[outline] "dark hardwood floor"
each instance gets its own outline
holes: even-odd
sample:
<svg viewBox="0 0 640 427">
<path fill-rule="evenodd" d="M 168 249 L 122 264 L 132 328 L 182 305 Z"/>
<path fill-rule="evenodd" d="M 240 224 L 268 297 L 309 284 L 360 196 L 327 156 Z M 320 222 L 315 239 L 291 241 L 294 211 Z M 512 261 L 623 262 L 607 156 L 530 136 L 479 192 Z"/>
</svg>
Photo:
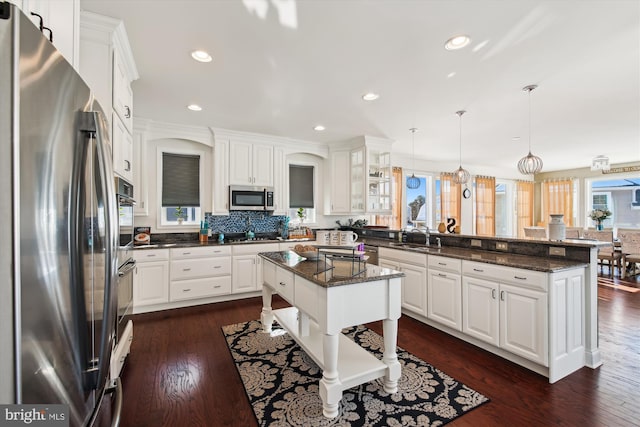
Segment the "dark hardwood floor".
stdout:
<svg viewBox="0 0 640 427">
<path fill-rule="evenodd" d="M 595 370 L 584 368 L 550 386 L 546 378 L 405 316 L 400 319 L 398 342 L 400 346 L 490 398 L 491 402 L 457 419 L 450 425 L 463 426 L 552 426 L 640 426 L 640 294 L 613 287 L 616 283 L 631 289 L 640 289 L 640 278 L 636 276 L 623 281 L 616 277 L 606 285 L 599 286 L 599 314 L 600 344 L 604 365 Z M 122 374 L 125 398 L 121 426 L 253 426 L 257 424 L 221 331 L 220 326 L 259 318 L 261 303 L 259 297 L 243 300 L 135 316 L 132 349 Z M 287 305 L 277 297 L 273 305 L 278 308 Z M 381 325 L 371 324 L 372 328 L 381 333 Z"/>
</svg>

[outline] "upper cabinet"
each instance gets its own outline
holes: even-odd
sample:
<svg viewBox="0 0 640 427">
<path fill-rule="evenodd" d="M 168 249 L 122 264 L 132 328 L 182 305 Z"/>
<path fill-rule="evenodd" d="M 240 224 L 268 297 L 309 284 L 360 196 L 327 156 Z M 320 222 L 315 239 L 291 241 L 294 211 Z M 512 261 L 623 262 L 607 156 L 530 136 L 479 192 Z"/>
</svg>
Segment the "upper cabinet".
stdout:
<svg viewBox="0 0 640 427">
<path fill-rule="evenodd" d="M 330 163 L 329 208 L 326 214 L 391 214 L 392 185 L 391 148 L 392 141 L 384 139 L 364 136 L 347 142 L 332 150 L 330 154 Z"/>
<path fill-rule="evenodd" d="M 232 140 L 230 144 L 230 165 L 229 169 L 230 173 L 229 180 L 230 185 L 262 186 L 267 187 L 273 186 L 273 172 L 274 148 L 272 145 L 258 144 L 254 144 L 250 142 Z"/>
<path fill-rule="evenodd" d="M 46 28 L 43 33 L 62 54 L 69 63 L 77 70 L 79 66 L 79 32 L 80 0 L 53 1 L 49 0 L 10 0 L 10 2 L 16 4 L 32 21 L 39 29 L 42 17 L 42 26 Z M 40 16 L 32 15 L 34 13 Z"/>
<path fill-rule="evenodd" d="M 131 82 L 139 77 L 124 25 L 122 21 L 90 12 L 81 12 L 80 19 L 80 51 L 79 72 L 88 84 L 95 95 L 111 125 L 112 133 L 114 172 L 130 182 L 134 182 L 133 155 L 133 92 L 131 88 Z"/>
</svg>

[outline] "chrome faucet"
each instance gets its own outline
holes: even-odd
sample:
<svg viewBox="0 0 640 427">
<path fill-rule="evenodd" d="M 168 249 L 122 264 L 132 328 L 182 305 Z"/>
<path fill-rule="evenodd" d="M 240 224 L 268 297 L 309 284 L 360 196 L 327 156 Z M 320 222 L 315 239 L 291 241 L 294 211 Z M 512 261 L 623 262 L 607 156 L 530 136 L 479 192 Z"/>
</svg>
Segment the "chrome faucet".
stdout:
<svg viewBox="0 0 640 427">
<path fill-rule="evenodd" d="M 441 241 L 440 237 L 436 237 L 436 244 L 439 249 L 441 246 Z"/>
</svg>

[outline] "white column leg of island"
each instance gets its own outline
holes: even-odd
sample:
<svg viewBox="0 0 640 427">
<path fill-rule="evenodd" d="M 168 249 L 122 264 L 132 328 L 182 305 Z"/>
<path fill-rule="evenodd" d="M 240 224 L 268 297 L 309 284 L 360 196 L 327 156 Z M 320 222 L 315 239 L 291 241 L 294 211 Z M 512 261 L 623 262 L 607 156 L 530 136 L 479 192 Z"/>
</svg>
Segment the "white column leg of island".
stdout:
<svg viewBox="0 0 640 427">
<path fill-rule="evenodd" d="M 342 384 L 339 379 L 338 374 L 338 361 L 339 333 L 331 335 L 325 334 L 323 337 L 323 356 L 324 366 L 323 375 L 319 385 L 319 391 L 323 404 L 323 415 L 328 418 L 335 418 L 339 412 L 339 403 L 342 397 Z"/>
<path fill-rule="evenodd" d="M 272 311 L 272 298 L 273 290 L 268 286 L 262 286 L 262 299 L 263 305 L 261 313 L 261 321 L 263 332 L 268 333 L 272 332 L 272 325 L 274 321 L 274 315 Z"/>
<path fill-rule="evenodd" d="M 398 325 L 397 323 L 397 319 L 385 319 L 383 322 L 383 329 L 384 351 L 382 360 L 387 366 L 387 372 L 384 378 L 384 390 L 388 393 L 392 394 L 397 392 L 398 388 L 398 381 L 401 375 L 401 366 L 398 360 L 396 349 Z"/>
</svg>

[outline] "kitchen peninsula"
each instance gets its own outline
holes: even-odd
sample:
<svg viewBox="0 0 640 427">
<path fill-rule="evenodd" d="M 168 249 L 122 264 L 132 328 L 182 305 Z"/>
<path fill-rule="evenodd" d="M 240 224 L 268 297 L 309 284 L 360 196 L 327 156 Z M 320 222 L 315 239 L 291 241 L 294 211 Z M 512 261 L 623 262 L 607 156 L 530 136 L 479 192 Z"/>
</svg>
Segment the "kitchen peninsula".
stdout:
<svg viewBox="0 0 640 427">
<path fill-rule="evenodd" d="M 318 365 L 324 371 L 319 386 L 325 418 L 336 418 L 343 390 L 384 376 L 384 390 L 389 393 L 397 393 L 397 384 L 401 374 L 401 367 L 396 354 L 397 322 L 401 314 L 401 279 L 404 273 L 363 263 L 364 268 L 359 274 L 351 275 L 351 270 L 346 267 L 347 274 L 337 277 L 340 272 L 336 264 L 331 267 L 322 256 L 318 261 L 307 260 L 291 251 L 260 253 L 263 260 L 263 306 L 261 317 L 264 332 L 271 332 L 274 319 L 288 331 L 291 336 Z M 382 361 L 340 333 L 344 328 L 379 320 L 383 321 L 384 352 Z M 271 305 L 274 291 L 293 306 L 273 311 Z"/>
</svg>

